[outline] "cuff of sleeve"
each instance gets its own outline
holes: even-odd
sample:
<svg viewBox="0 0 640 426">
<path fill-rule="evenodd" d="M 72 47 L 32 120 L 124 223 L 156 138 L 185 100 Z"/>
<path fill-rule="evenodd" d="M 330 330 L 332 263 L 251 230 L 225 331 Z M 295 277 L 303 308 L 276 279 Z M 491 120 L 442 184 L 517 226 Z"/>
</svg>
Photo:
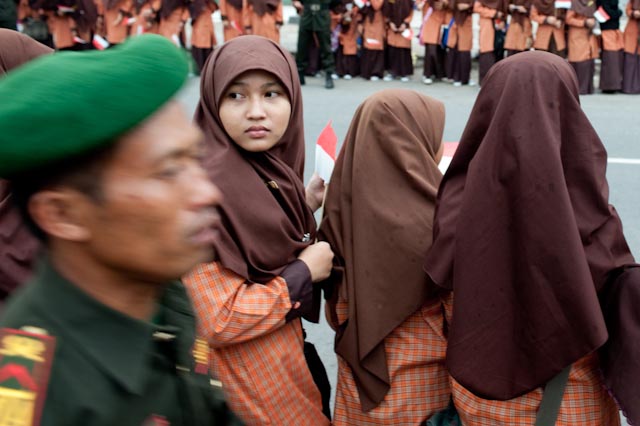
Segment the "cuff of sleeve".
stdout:
<svg viewBox="0 0 640 426">
<path fill-rule="evenodd" d="M 313 314 L 316 303 L 314 303 L 314 297 L 313 284 L 311 278 L 310 272 L 306 264 L 300 260 L 296 260 L 290 264 L 280 275 L 286 282 L 288 289 L 292 308 L 286 316 L 286 321 L 290 321 L 298 317 L 313 318 Z M 299 303 L 297 308 L 292 307 Z"/>
</svg>

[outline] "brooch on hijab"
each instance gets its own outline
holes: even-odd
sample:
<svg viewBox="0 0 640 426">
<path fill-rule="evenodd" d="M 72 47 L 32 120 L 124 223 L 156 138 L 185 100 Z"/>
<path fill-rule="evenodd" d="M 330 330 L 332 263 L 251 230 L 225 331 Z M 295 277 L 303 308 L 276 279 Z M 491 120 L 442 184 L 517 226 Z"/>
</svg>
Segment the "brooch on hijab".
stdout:
<svg viewBox="0 0 640 426">
<path fill-rule="evenodd" d="M 277 182 L 276 182 L 272 180 L 265 182 L 267 186 L 273 189 L 279 189 Z"/>
<path fill-rule="evenodd" d="M 309 242 L 311 238 L 311 237 L 310 233 L 306 233 L 303 235 L 302 242 Z"/>
</svg>

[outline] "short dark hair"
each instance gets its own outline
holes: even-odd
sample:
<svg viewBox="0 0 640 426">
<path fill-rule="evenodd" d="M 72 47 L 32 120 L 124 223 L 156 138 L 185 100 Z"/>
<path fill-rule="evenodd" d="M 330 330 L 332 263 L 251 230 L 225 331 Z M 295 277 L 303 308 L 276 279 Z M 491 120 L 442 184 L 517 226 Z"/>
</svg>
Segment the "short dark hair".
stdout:
<svg viewBox="0 0 640 426">
<path fill-rule="evenodd" d="M 102 203 L 104 199 L 102 180 L 104 167 L 112 157 L 117 142 L 81 155 L 75 156 L 11 177 L 10 181 L 12 198 L 23 219 L 34 235 L 43 241 L 47 241 L 47 235 L 35 222 L 29 213 L 28 206 L 30 198 L 38 192 L 52 187 L 66 186 L 79 191 L 97 203 Z"/>
</svg>

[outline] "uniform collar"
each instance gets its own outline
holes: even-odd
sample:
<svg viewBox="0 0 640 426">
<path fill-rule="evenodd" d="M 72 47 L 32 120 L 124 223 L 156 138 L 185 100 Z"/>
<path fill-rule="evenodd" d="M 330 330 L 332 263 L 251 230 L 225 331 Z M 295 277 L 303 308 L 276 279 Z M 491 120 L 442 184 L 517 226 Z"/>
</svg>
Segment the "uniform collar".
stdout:
<svg viewBox="0 0 640 426">
<path fill-rule="evenodd" d="M 133 318 L 110 308 L 90 296 L 58 273 L 47 259 L 41 263 L 33 283 L 37 301 L 45 315 L 57 326 L 58 344 L 65 345 L 66 341 L 73 342 L 74 346 L 85 353 L 106 373 L 115 379 L 133 394 L 141 394 L 144 390 L 154 344 L 158 340 L 177 340 L 184 327 L 194 324 L 193 316 L 184 287 L 178 282 L 169 284 L 159 302 L 159 309 L 163 312 L 166 325 L 161 326 Z"/>
</svg>

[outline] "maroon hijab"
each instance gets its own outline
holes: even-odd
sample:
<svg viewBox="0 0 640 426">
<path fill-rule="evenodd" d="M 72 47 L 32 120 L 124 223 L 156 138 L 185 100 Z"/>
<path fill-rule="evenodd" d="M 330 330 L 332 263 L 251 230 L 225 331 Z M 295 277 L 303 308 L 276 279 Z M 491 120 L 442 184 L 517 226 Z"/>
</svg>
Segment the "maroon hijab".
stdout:
<svg viewBox="0 0 640 426">
<path fill-rule="evenodd" d="M 204 66 L 201 79 L 201 97 L 194 119 L 204 131 L 208 149 L 205 165 L 211 179 L 222 191 L 225 197 L 221 209 L 223 224 L 220 237 L 215 246 L 218 258 L 223 266 L 252 281 L 264 283 L 277 276 L 315 237 L 316 224 L 312 212 L 306 203 L 303 175 L 305 149 L 301 90 L 296 66 L 290 54 L 274 42 L 260 36 L 244 36 L 229 41 L 214 51 Z M 239 75 L 250 70 L 264 70 L 276 76 L 282 83 L 289 96 L 292 110 L 289 125 L 279 143 L 266 152 L 250 153 L 239 148 L 226 133 L 218 113 L 220 103 L 225 90 Z M 267 183 L 274 180 L 279 189 L 270 188 Z"/>
<path fill-rule="evenodd" d="M 390 385 L 384 341 L 389 334 L 422 306 L 426 299 L 427 281 L 421 266 L 423 253 L 431 246 L 433 217 L 438 187 L 442 176 L 435 159 L 441 145 L 445 118 L 444 105 L 437 100 L 410 90 L 391 89 L 376 93 L 365 100 L 355 114 L 331 178 L 324 209 L 324 215 L 320 230 L 320 238 L 330 243 L 335 255 L 335 269 L 329 281 L 348 303 L 348 320 L 343 328 L 336 323 L 335 300 L 328 301 L 332 327 L 338 329 L 335 350 L 350 366 L 355 378 L 363 411 L 368 411 L 378 406 L 388 392 Z"/>
<path fill-rule="evenodd" d="M 453 320 L 449 331 L 447 365 L 453 377 L 477 395 L 491 399 L 507 400 L 523 394 L 544 384 L 564 368 L 598 348 L 607 340 L 607 332 L 597 296 L 612 269 L 634 262 L 622 232 L 622 226 L 616 211 L 608 202 L 609 191 L 605 174 L 607 155 L 603 145 L 580 106 L 575 71 L 562 59 L 547 52 L 526 52 L 499 62 L 490 71 L 479 94 L 455 155 L 440 188 L 434 228 L 434 243 L 426 258 L 425 270 L 437 286 L 454 292 Z"/>
<path fill-rule="evenodd" d="M 413 4 L 412 0 L 385 0 L 382 10 L 385 17 L 398 26 L 402 24 L 405 19 L 409 16 L 413 8 Z"/>
<path fill-rule="evenodd" d="M 593 17 L 595 11 L 597 7 L 596 0 L 571 0 L 572 5 L 571 6 L 571 10 L 575 11 L 579 15 L 589 18 Z"/>
<path fill-rule="evenodd" d="M 31 233 L 23 221 L 17 209 L 12 202 L 10 185 L 8 181 L 0 179 L 0 302 L 4 299 L 17 287 L 28 279 L 32 272 L 33 262 L 40 247 L 40 243 Z M 52 53 L 52 49 L 18 32 L 6 29 L 0 29 L 0 79 L 9 71 L 41 55 Z"/>
</svg>

